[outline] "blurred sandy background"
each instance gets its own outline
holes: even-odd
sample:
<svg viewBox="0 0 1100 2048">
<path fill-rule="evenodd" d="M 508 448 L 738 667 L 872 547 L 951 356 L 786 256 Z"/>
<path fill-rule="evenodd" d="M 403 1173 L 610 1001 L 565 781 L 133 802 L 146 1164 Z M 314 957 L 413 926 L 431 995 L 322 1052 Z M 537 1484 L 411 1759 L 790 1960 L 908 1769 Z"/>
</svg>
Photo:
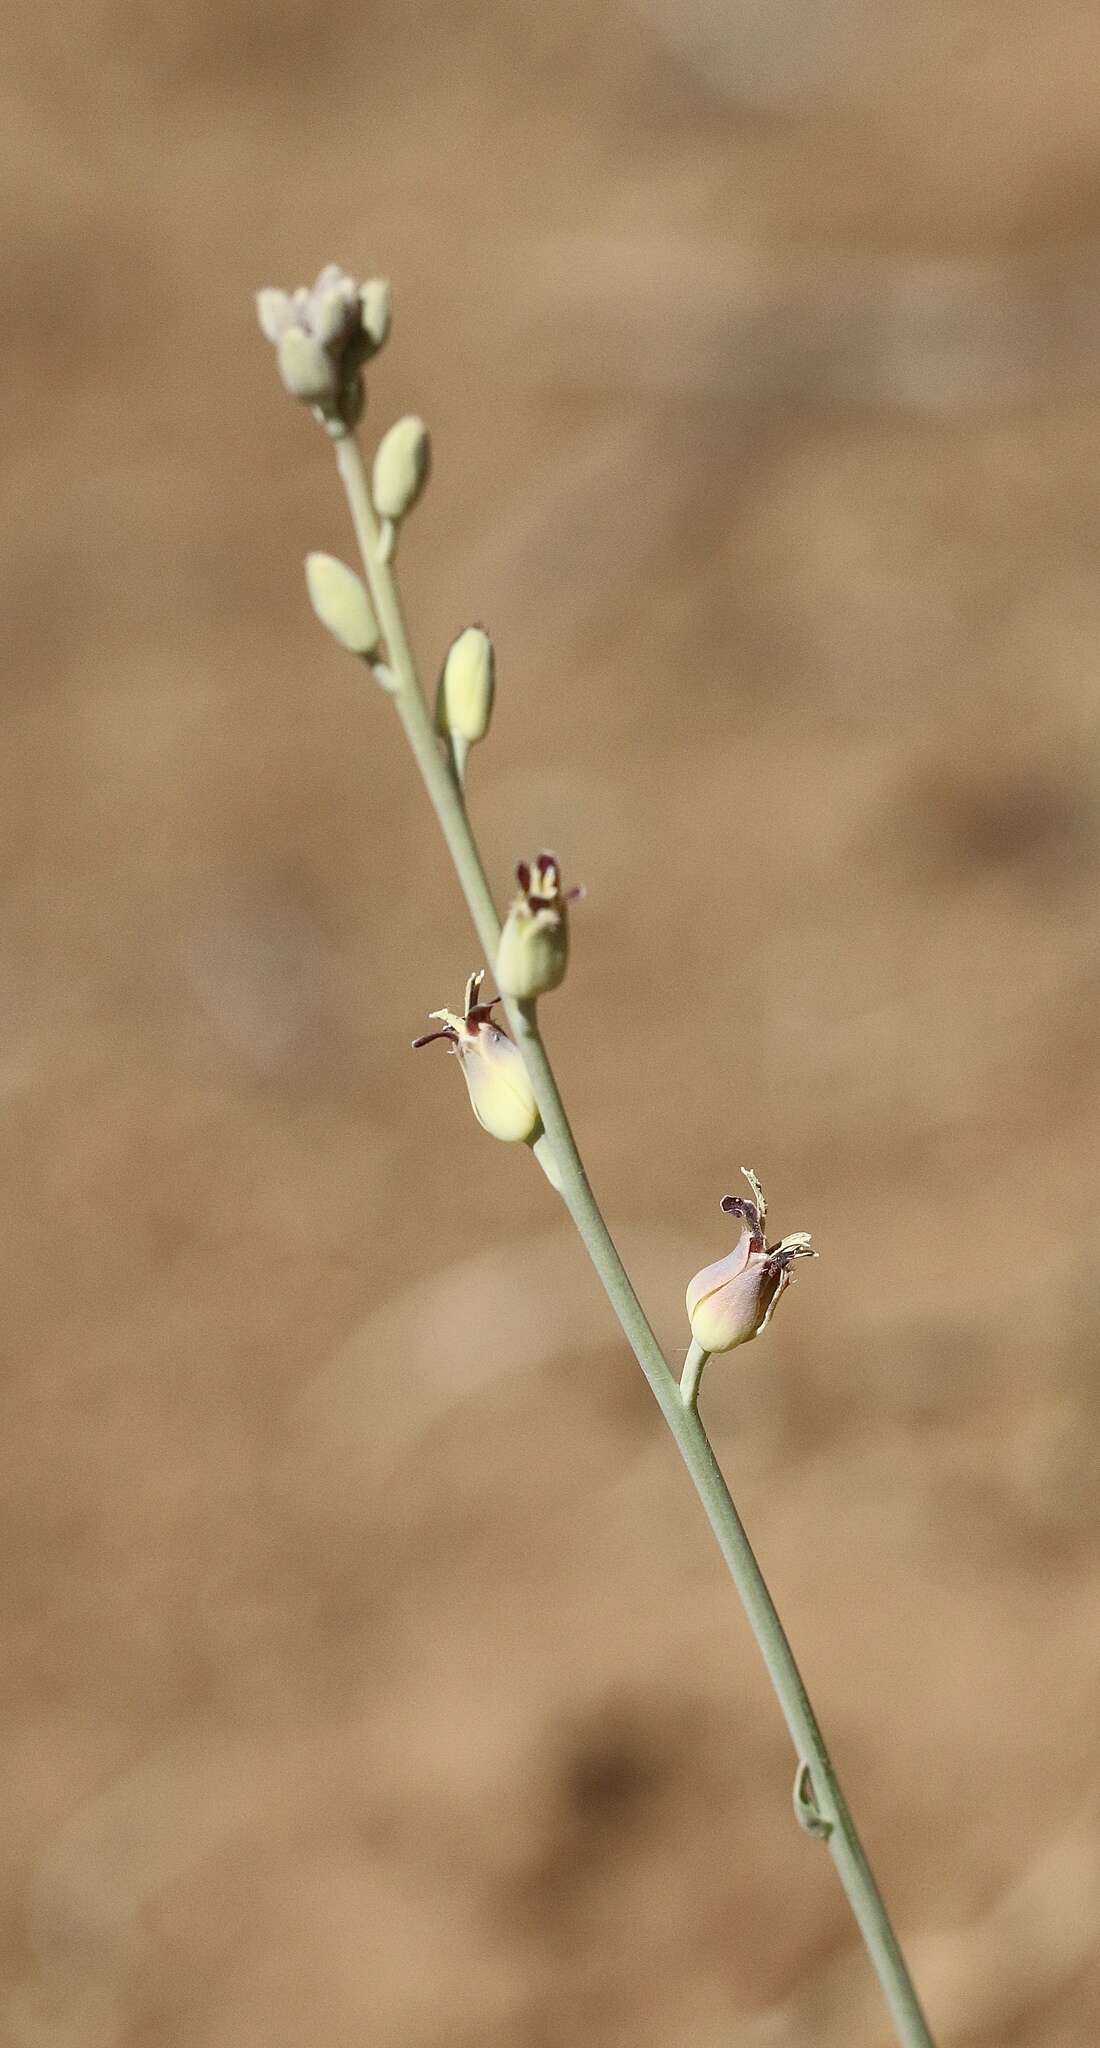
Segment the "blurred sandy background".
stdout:
<svg viewBox="0 0 1100 2048">
<path fill-rule="evenodd" d="M 587 885 L 569 982 L 546 1019 L 584 1151 L 664 1339 L 683 1343 L 683 1283 L 730 1241 L 716 1204 L 746 1160 L 762 1172 L 777 1229 L 812 1228 L 821 1250 L 764 1342 L 709 1378 L 704 1408 L 792 1632 L 943 2044 L 1086 2048 L 1100 2037 L 1100 1445 L 1096 1001 L 1100 975 L 1100 26 L 1094 5 L 1012 0 L 639 0 L 554 6 L 62 0 L 9 13 L 3 32 L 3 893 L 0 1067 L 4 1088 L 3 2043 L 30 2048 L 876 2048 L 889 2038 L 828 1859 L 791 1821 L 789 1748 L 708 1534 L 644 1387 L 537 1170 L 475 1130 L 455 1072 L 407 1043 L 477 959 L 389 708 L 311 621 L 299 567 L 308 547 L 351 548 L 325 441 L 279 391 L 250 296 L 337 260 L 394 278 L 395 334 L 371 378 L 370 432 L 415 409 L 433 426 L 436 477 L 403 545 L 403 579 L 426 671 L 473 617 L 498 640 L 499 716 L 472 783 L 493 875 L 546 842 Z"/>
</svg>

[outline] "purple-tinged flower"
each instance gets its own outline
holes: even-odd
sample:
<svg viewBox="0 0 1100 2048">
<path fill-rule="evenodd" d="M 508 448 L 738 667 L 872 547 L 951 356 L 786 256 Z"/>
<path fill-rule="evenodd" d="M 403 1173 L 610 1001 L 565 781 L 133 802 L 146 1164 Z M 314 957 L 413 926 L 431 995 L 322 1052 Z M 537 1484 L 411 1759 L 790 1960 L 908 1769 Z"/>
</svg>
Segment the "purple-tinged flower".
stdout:
<svg viewBox="0 0 1100 2048">
<path fill-rule="evenodd" d="M 759 1181 L 752 1169 L 741 1169 L 751 1188 L 753 1199 L 730 1195 L 722 1198 L 721 1209 L 742 1219 L 742 1234 L 733 1251 L 696 1274 L 688 1287 L 686 1301 L 692 1337 L 709 1354 L 724 1353 L 752 1339 L 767 1327 L 781 1296 L 793 1277 L 791 1269 L 796 1259 L 816 1256 L 808 1233 L 795 1233 L 769 1246 L 765 1240 L 766 1201 Z"/>
<path fill-rule="evenodd" d="M 536 1100 L 521 1054 L 512 1039 L 493 1022 L 491 1013 L 497 999 L 485 1004 L 478 1002 L 484 971 L 473 974 L 467 983 L 462 1016 L 444 1009 L 430 1014 L 443 1028 L 412 1041 L 415 1049 L 438 1040 L 447 1040 L 458 1057 L 475 1115 L 485 1130 L 502 1141 L 534 1143 L 543 1130 Z"/>
<path fill-rule="evenodd" d="M 323 267 L 314 285 L 290 291 L 268 287 L 257 294 L 257 313 L 262 332 L 275 347 L 280 375 L 290 394 L 312 405 L 329 431 L 338 435 L 352 428 L 362 412 L 362 365 L 381 347 L 389 328 L 389 285 L 383 280 L 370 280 L 361 285 L 334 263 Z"/>
<path fill-rule="evenodd" d="M 568 956 L 568 903 L 584 894 L 579 887 L 563 894 L 560 867 L 556 855 L 543 850 L 532 863 L 520 862 L 515 870 L 520 891 L 511 903 L 502 931 L 496 963 L 496 979 L 501 992 L 520 1000 L 530 1000 L 557 987 L 564 978 Z"/>
</svg>

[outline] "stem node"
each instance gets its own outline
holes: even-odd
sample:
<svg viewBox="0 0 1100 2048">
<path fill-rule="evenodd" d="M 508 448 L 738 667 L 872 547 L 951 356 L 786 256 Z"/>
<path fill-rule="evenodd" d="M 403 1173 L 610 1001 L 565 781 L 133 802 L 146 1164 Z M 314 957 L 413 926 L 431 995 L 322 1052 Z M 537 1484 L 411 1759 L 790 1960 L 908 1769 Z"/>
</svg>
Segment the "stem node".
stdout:
<svg viewBox="0 0 1100 2048">
<path fill-rule="evenodd" d="M 820 1810 L 814 1790 L 809 1764 L 803 1759 L 797 1766 L 793 1790 L 793 1805 L 796 1818 L 801 1828 L 815 1838 L 827 1840 L 832 1832 L 833 1824 Z"/>
</svg>

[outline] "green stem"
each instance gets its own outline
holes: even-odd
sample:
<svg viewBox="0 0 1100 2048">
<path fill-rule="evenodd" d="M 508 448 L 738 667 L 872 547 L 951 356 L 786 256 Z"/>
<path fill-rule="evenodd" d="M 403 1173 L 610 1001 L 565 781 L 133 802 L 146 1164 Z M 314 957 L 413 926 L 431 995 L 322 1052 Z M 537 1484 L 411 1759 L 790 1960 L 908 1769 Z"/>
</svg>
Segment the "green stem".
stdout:
<svg viewBox="0 0 1100 2048">
<path fill-rule="evenodd" d="M 814 1831 L 825 1838 L 890 2011 L 901 2048 L 933 2048 L 932 2039 L 902 1953 L 845 1800 L 783 1626 L 697 1410 L 698 1385 L 706 1355 L 692 1345 L 680 1384 L 671 1372 L 607 1228 L 584 1169 L 539 1031 L 535 1004 L 506 1000 L 504 1007 L 527 1067 L 557 1168 L 560 1191 L 628 1341 L 652 1389 L 701 1500 L 755 1636 L 799 1759 L 799 1785 L 809 1790 Z M 424 698 L 395 581 L 392 550 L 387 551 L 371 500 L 361 448 L 351 433 L 335 443 L 336 458 L 396 687 L 393 698 L 445 839 L 488 965 L 494 962 L 501 928 L 457 780 L 446 758 Z"/>
<path fill-rule="evenodd" d="M 693 1338 L 689 1347 L 682 1372 L 680 1384 L 681 1397 L 686 1407 L 692 1411 L 697 1409 L 699 1394 L 703 1372 L 711 1354 L 707 1352 Z"/>
</svg>

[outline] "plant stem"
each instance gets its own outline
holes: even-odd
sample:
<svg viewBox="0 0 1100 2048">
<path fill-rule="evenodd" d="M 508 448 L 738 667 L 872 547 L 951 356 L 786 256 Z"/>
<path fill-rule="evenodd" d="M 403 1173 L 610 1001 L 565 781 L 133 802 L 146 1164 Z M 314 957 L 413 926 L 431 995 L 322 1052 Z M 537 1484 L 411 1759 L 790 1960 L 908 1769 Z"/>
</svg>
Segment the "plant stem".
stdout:
<svg viewBox="0 0 1100 2048">
<path fill-rule="evenodd" d="M 799 1760 L 798 1786 L 808 1785 L 810 1804 L 798 1801 L 800 1814 L 825 1838 L 890 2011 L 901 2048 L 933 2048 L 933 2042 L 903 1956 L 845 1800 L 783 1626 L 697 1410 L 698 1387 L 706 1356 L 695 1344 L 689 1351 L 682 1385 L 670 1369 L 616 1249 L 586 1175 L 539 1031 L 535 1004 L 505 999 L 503 1007 L 524 1058 L 557 1167 L 560 1191 L 626 1337 L 654 1393 L 702 1503 L 741 1600 L 779 1702 Z M 336 458 L 396 687 L 394 701 L 446 842 L 488 965 L 494 963 L 501 927 L 458 783 L 437 736 L 417 672 L 395 580 L 392 550 L 387 551 L 371 500 L 361 448 L 353 433 L 335 441 Z"/>
<path fill-rule="evenodd" d="M 692 1411 L 696 1411 L 703 1372 L 710 1356 L 693 1337 L 686 1356 L 680 1382 L 680 1393 L 685 1406 Z"/>
</svg>

